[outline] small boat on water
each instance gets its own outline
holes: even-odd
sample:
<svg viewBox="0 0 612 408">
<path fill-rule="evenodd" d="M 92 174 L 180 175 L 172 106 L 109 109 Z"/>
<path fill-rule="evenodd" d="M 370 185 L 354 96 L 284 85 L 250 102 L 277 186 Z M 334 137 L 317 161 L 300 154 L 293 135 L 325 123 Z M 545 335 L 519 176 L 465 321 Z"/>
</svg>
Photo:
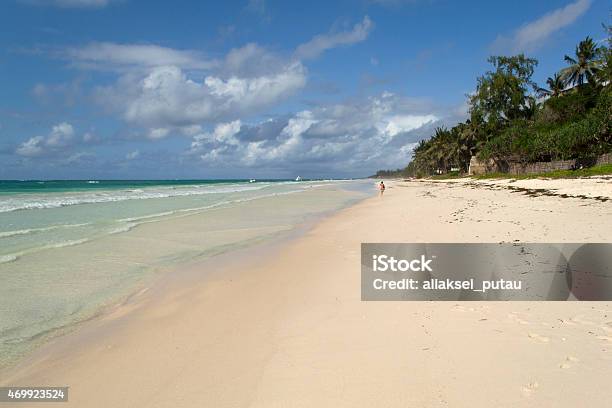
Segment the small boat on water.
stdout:
<svg viewBox="0 0 612 408">
<path fill-rule="evenodd" d="M 296 182 L 301 181 L 302 181 L 302 178 L 299 176 L 297 176 L 295 180 Z"/>
<path fill-rule="evenodd" d="M 251 179 L 250 178 L 249 183 L 253 183 L 256 182 L 256 179 Z"/>
</svg>

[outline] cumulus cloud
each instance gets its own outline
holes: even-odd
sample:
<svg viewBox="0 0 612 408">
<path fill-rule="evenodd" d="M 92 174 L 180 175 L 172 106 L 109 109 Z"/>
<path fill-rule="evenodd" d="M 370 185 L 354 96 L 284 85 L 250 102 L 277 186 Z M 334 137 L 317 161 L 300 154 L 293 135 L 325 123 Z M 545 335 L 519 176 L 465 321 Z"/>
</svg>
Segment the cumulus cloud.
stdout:
<svg viewBox="0 0 612 408">
<path fill-rule="evenodd" d="M 359 23 L 355 24 L 352 30 L 340 32 L 317 35 L 309 41 L 297 47 L 295 54 L 296 58 L 301 59 L 308 59 L 317 57 L 326 50 L 340 46 L 352 44 L 363 41 L 367 38 L 374 25 L 368 16 L 365 16 L 363 20 Z"/>
<path fill-rule="evenodd" d="M 97 98 L 99 102 L 122 113 L 124 119 L 129 123 L 151 129 L 150 138 L 160 138 L 166 136 L 172 128 L 188 129 L 203 122 L 210 122 L 227 118 L 234 118 L 257 111 L 285 98 L 304 86 L 306 79 L 306 70 L 300 62 L 280 67 L 277 72 L 254 77 L 241 77 L 233 76 L 226 78 L 212 75 L 206 76 L 202 82 L 190 79 L 188 75 L 177 66 L 165 66 L 153 68 L 148 75 L 141 79 L 128 75 L 121 77 L 116 85 L 98 89 Z"/>
<path fill-rule="evenodd" d="M 217 145 L 218 147 L 214 153 L 215 159 L 219 152 L 224 150 L 225 147 L 230 146 L 235 146 L 239 144 L 238 140 L 235 136 L 241 129 L 242 125 L 240 119 L 232 122 L 218 124 L 212 132 L 208 133 L 204 132 L 196 135 L 194 135 L 189 152 L 192 153 L 203 153 L 203 156 L 212 152 L 202 152 L 205 146 L 210 145 Z"/>
<path fill-rule="evenodd" d="M 374 24 L 367 16 L 349 31 L 335 32 L 316 36 L 310 41 L 301 45 L 293 52 L 283 54 L 254 43 L 229 50 L 223 58 L 209 59 L 195 50 L 181 50 L 150 44 L 120 44 L 107 42 L 91 43 L 83 47 L 72 48 L 64 51 L 60 56 L 68 59 L 72 65 L 80 68 L 110 71 L 117 75 L 115 84 L 97 87 L 94 92 L 94 99 L 109 111 L 119 114 L 127 124 L 141 128 L 141 134 L 151 139 L 161 139 L 177 133 L 190 136 L 202 132 L 197 126 L 232 121 L 260 113 L 295 94 L 305 86 L 307 81 L 307 69 L 303 61 L 314 57 L 331 48 L 349 45 L 366 39 Z M 35 93 L 44 94 L 45 88 L 38 88 Z"/>
<path fill-rule="evenodd" d="M 53 126 L 50 132 L 45 136 L 36 136 L 31 138 L 19 145 L 15 151 L 17 154 L 26 157 L 35 157 L 44 155 L 51 152 L 56 152 L 61 149 L 72 144 L 75 138 L 75 132 L 73 126 L 67 122 L 63 122 Z"/>
<path fill-rule="evenodd" d="M 280 172 L 277 176 L 288 176 L 297 171 L 304 174 L 308 171 L 324 174 L 352 175 L 358 168 L 364 175 L 381 168 L 405 166 L 410 159 L 412 150 L 421 139 L 430 136 L 436 126 L 459 120 L 454 117 L 446 117 L 441 113 L 432 111 L 432 107 L 425 101 L 401 97 L 388 92 L 375 97 L 338 104 L 327 105 L 301 111 L 286 117 L 267 120 L 256 124 L 244 124 L 239 121 L 228 122 L 217 126 L 212 132 L 195 135 L 186 154 L 200 161 L 202 165 L 217 169 L 231 166 L 234 170 L 241 167 L 250 173 L 258 169 L 276 169 Z"/>
<path fill-rule="evenodd" d="M 102 8 L 107 6 L 113 2 L 115 2 L 118 0 L 22 0 L 22 3 L 45 6 L 52 6 L 64 8 Z"/>
<path fill-rule="evenodd" d="M 22 156 L 29 157 L 33 157 L 41 155 L 44 151 L 44 137 L 40 136 L 36 136 L 31 138 L 25 142 L 24 142 L 16 149 L 16 153 Z"/>
<path fill-rule="evenodd" d="M 493 49 L 501 51 L 522 52 L 527 52 L 536 50 L 545 44 L 546 41 L 556 32 L 572 24 L 589 9 L 592 0 L 578 0 L 561 8 L 552 11 L 534 21 L 528 23 L 516 30 L 513 34 L 508 36 L 500 35 L 495 41 L 492 46 Z"/>
<path fill-rule="evenodd" d="M 205 123 L 236 119 L 242 116 L 259 112 L 285 99 L 305 86 L 307 79 L 307 70 L 300 61 L 281 56 L 253 43 L 230 50 L 223 59 L 207 61 L 194 51 L 184 50 L 180 51 L 151 45 L 125 45 L 106 43 L 98 43 L 67 51 L 74 64 L 84 68 L 106 69 L 120 73 L 115 84 L 95 89 L 95 100 L 110 111 L 119 113 L 126 122 L 145 129 L 144 134 L 151 139 L 161 139 L 177 131 L 183 134 L 195 133 L 193 127 Z"/>
<path fill-rule="evenodd" d="M 57 125 L 53 126 L 51 131 L 46 140 L 46 145 L 53 147 L 59 147 L 64 146 L 69 143 L 72 139 L 74 135 L 74 129 L 72 125 L 66 122 L 64 122 Z"/>
</svg>

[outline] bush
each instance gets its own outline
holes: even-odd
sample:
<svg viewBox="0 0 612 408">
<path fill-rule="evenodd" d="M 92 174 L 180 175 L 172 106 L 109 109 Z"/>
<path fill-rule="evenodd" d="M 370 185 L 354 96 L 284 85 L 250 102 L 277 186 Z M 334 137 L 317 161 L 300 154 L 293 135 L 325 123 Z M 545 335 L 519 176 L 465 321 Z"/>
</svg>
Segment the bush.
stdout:
<svg viewBox="0 0 612 408">
<path fill-rule="evenodd" d="M 612 92 L 608 89 L 604 89 L 597 95 L 590 91 L 578 92 L 556 98 L 551 98 L 534 121 L 516 121 L 486 142 L 479 154 L 479 159 L 516 159 L 528 162 L 588 158 L 612 151 Z M 552 112 L 565 112 L 573 119 L 550 120 Z M 587 113 L 575 114 L 569 114 L 571 109 Z M 588 111 L 585 107 L 593 105 Z"/>
<path fill-rule="evenodd" d="M 595 86 L 586 85 L 578 89 L 569 90 L 566 94 L 556 97 L 552 97 L 545 101 L 541 110 L 536 116 L 536 122 L 543 123 L 552 123 L 560 124 L 579 120 L 586 112 L 595 107 L 597 101 L 598 91 Z"/>
</svg>

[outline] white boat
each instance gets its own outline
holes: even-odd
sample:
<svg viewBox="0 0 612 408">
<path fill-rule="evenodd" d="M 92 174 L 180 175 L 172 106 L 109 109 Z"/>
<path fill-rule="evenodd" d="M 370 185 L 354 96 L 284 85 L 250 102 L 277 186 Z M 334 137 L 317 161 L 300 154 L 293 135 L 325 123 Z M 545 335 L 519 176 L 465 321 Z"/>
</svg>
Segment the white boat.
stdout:
<svg viewBox="0 0 612 408">
<path fill-rule="evenodd" d="M 303 180 L 302 179 L 300 176 L 297 176 L 295 180 L 296 181 L 298 182 Z"/>
<path fill-rule="evenodd" d="M 253 183 L 256 182 L 256 179 L 251 179 L 250 178 L 249 183 Z"/>
</svg>

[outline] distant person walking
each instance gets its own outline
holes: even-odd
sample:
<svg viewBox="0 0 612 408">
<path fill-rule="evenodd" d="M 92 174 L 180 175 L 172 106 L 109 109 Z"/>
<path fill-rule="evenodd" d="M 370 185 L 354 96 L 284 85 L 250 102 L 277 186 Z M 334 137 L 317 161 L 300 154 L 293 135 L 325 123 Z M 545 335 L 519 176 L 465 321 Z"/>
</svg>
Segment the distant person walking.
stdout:
<svg viewBox="0 0 612 408">
<path fill-rule="evenodd" d="M 378 186 L 378 188 L 380 192 L 380 197 L 382 198 L 383 195 L 386 188 L 384 183 L 385 182 L 381 181 Z"/>
</svg>

